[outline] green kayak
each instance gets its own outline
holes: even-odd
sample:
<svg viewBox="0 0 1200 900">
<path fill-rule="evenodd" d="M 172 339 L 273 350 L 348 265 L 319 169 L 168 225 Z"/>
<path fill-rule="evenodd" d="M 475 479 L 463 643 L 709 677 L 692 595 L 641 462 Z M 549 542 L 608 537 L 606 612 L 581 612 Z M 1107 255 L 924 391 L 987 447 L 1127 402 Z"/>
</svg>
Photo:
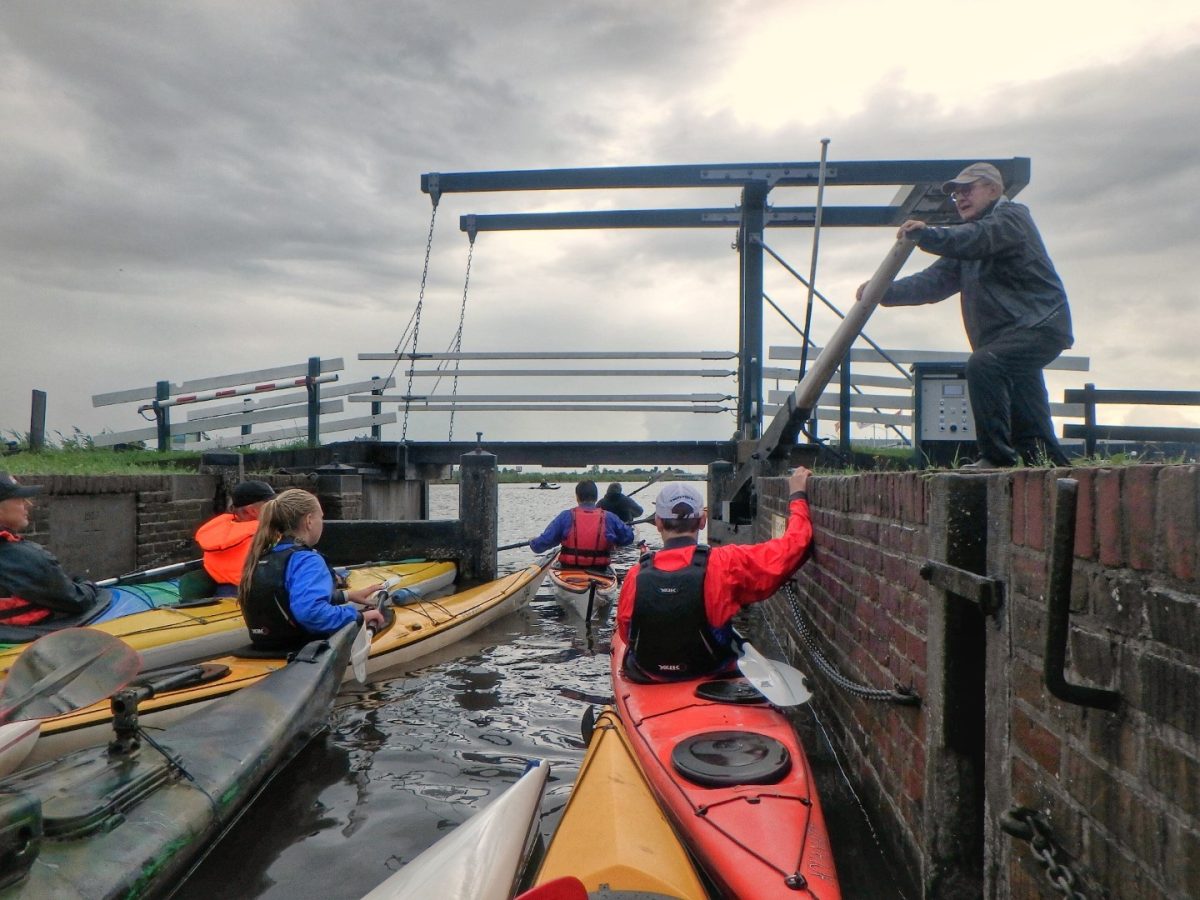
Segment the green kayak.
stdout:
<svg viewBox="0 0 1200 900">
<path fill-rule="evenodd" d="M 147 896 L 175 886 L 267 781 L 324 727 L 344 673 L 357 627 L 351 624 L 327 640 L 310 643 L 289 663 L 258 682 L 219 701 L 144 740 L 128 707 L 137 708 L 130 690 L 114 695 L 114 709 L 127 713 L 116 717 L 116 739 L 110 746 L 80 751 L 35 767 L 0 782 L 0 897 L 106 898 Z"/>
</svg>

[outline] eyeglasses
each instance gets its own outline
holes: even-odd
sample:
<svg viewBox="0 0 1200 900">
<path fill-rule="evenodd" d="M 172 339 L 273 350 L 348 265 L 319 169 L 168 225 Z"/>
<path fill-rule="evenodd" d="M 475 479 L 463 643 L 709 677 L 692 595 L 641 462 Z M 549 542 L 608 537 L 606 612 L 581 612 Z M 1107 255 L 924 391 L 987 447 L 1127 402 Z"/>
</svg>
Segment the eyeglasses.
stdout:
<svg viewBox="0 0 1200 900">
<path fill-rule="evenodd" d="M 950 195 L 952 201 L 956 202 L 961 198 L 966 196 L 983 183 L 980 181 L 976 181 L 952 191 Z"/>
</svg>

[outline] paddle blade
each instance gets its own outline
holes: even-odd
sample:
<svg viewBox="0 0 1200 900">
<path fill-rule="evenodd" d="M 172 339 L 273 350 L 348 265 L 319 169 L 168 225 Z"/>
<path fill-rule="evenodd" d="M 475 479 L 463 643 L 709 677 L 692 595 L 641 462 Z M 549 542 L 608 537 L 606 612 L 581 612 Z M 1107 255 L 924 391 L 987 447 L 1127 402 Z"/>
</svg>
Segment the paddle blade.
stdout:
<svg viewBox="0 0 1200 900">
<path fill-rule="evenodd" d="M 17 659 L 11 668 L 0 692 L 0 723 L 61 715 L 92 704 L 121 689 L 138 674 L 141 664 L 140 655 L 132 648 L 113 635 L 87 628 L 68 628 L 42 637 L 29 646 Z"/>
<path fill-rule="evenodd" d="M 371 642 L 371 633 L 369 628 L 364 624 L 360 629 L 352 645 L 350 658 L 351 666 L 355 679 L 360 683 L 365 683 L 367 678 L 367 664 Z"/>
<path fill-rule="evenodd" d="M 798 670 L 785 663 L 765 657 L 747 641 L 742 641 L 739 651 L 738 667 L 747 680 L 774 705 L 784 707 L 801 705 L 809 701 L 812 695 L 804 675 Z"/>
</svg>

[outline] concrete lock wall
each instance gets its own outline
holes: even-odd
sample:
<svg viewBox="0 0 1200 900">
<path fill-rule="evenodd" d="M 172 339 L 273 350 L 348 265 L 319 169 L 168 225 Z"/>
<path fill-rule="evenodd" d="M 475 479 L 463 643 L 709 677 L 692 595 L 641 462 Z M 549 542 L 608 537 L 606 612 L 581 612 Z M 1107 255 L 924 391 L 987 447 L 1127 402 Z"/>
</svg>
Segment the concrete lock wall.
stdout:
<svg viewBox="0 0 1200 900">
<path fill-rule="evenodd" d="M 880 688 L 909 687 L 922 697 L 919 708 L 871 701 L 841 691 L 819 671 L 813 671 L 820 707 L 838 723 L 831 730 L 852 780 L 877 818 L 875 829 L 929 897 L 1059 897 L 1026 838 L 1012 836 L 1000 823 L 1016 806 L 1034 810 L 1053 847 L 1053 860 L 1080 877 L 1083 892 L 1121 898 L 1200 897 L 1200 538 L 1200 473 L 1195 466 L 1140 466 L 1112 469 L 1022 470 L 986 476 L 906 473 L 814 478 L 809 485 L 816 537 L 815 554 L 794 579 L 802 609 L 815 626 L 824 652 L 853 682 Z M 1116 691 L 1121 698 L 1115 712 L 1074 705 L 1049 694 L 1043 678 L 1052 515 L 1057 477 L 1078 480 L 1066 682 Z M 1004 601 L 996 615 L 924 581 L 919 571 L 927 558 L 1002 582 Z M 798 646 L 792 609 L 782 593 L 764 605 L 774 633 L 787 635 L 788 653 L 806 672 L 814 669 Z M 756 539 L 768 537 L 787 507 L 784 480 L 763 481 Z"/>
</svg>

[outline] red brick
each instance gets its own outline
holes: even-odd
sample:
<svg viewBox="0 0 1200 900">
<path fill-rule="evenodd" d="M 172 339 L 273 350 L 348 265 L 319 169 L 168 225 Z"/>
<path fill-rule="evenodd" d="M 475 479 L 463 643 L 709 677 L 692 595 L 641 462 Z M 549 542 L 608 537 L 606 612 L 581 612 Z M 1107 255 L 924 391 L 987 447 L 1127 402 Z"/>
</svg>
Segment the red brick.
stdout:
<svg viewBox="0 0 1200 900">
<path fill-rule="evenodd" d="M 1161 467 L 1136 465 L 1126 469 L 1122 493 L 1122 511 L 1129 566 L 1139 570 L 1153 569 L 1156 535 L 1155 521 L 1156 481 Z"/>
<path fill-rule="evenodd" d="M 1126 561 L 1123 549 L 1121 509 L 1121 470 L 1110 469 L 1099 471 L 1096 476 L 1096 522 L 1099 560 L 1102 565 L 1119 568 Z"/>
<path fill-rule="evenodd" d="M 1094 499 L 1094 470 L 1078 469 L 1073 472 L 1073 476 L 1079 484 L 1074 553 L 1077 558 L 1092 560 L 1096 558 L 1096 505 Z"/>
<path fill-rule="evenodd" d="M 1049 512 L 1046 501 L 1046 476 L 1041 470 L 1019 473 L 1024 476 L 1022 487 L 1025 494 L 1025 545 L 1032 549 L 1041 550 L 1045 549 Z M 1014 492 L 1019 488 L 1014 484 Z"/>
<path fill-rule="evenodd" d="M 1164 554 L 1164 569 L 1173 577 L 1188 581 L 1197 577 L 1197 502 L 1200 495 L 1200 483 L 1197 467 L 1172 467 L 1163 468 L 1158 483 L 1158 539 Z"/>
<path fill-rule="evenodd" d="M 1057 778 L 1059 773 L 1062 745 L 1060 738 L 1052 732 L 1035 721 L 1019 709 L 1012 710 L 1012 739 L 1014 747 L 1024 752 L 1035 761 L 1044 771 Z"/>
</svg>

